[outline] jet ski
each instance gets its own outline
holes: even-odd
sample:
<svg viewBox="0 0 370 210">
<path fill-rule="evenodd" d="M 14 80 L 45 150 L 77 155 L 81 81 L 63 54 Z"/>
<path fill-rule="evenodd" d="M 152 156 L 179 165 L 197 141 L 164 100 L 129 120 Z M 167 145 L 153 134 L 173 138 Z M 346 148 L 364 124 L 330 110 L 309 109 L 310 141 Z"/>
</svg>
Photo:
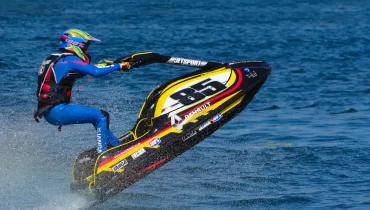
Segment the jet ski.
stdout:
<svg viewBox="0 0 370 210">
<path fill-rule="evenodd" d="M 119 137 L 120 145 L 109 149 L 98 155 L 95 147 L 83 152 L 76 158 L 73 167 L 73 174 L 71 186 L 72 191 L 82 193 L 91 197 L 97 202 L 102 202 L 115 195 L 191 148 L 205 139 L 242 111 L 253 98 L 265 82 L 271 71 L 270 65 L 261 61 L 242 61 L 226 63 L 220 63 L 165 56 L 150 52 L 125 56 L 118 59 L 113 63 L 131 62 L 133 67 L 139 67 L 153 63 L 172 64 L 199 68 L 197 70 L 166 82 L 153 89 L 144 102 L 139 112 L 137 121 L 131 130 Z"/>
</svg>

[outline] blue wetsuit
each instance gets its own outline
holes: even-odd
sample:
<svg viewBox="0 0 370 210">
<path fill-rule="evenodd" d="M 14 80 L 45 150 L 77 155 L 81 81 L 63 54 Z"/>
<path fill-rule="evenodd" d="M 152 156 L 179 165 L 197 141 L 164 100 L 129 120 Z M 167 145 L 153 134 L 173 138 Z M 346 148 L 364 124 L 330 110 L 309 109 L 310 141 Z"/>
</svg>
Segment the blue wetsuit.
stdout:
<svg viewBox="0 0 370 210">
<path fill-rule="evenodd" d="M 107 150 L 108 144 L 112 146 L 118 146 L 119 142 L 118 140 L 109 129 L 109 116 L 107 112 L 94 108 L 84 106 L 74 105 L 67 103 L 59 103 L 49 108 L 43 112 L 43 116 L 50 124 L 57 125 L 79 124 L 86 123 L 92 123 L 97 131 L 97 137 L 98 145 L 97 152 L 100 153 Z M 120 64 L 116 64 L 103 67 L 99 67 L 85 63 L 78 57 L 74 55 L 67 55 L 69 56 L 62 57 L 53 65 L 55 81 L 58 84 L 64 77 L 71 75 L 78 76 L 75 78 L 80 78 L 89 75 L 96 77 L 105 75 L 114 71 L 120 69 Z"/>
</svg>

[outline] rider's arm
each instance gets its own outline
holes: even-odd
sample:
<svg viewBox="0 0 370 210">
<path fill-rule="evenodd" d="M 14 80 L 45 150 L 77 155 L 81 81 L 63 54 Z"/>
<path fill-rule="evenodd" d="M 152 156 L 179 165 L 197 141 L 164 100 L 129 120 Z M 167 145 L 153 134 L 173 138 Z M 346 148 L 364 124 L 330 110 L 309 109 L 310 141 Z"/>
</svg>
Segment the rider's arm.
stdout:
<svg viewBox="0 0 370 210">
<path fill-rule="evenodd" d="M 114 64 L 106 66 L 99 66 L 101 65 L 96 66 L 85 63 L 82 61 L 74 60 L 70 60 L 72 61 L 68 61 L 68 66 L 72 71 L 76 71 L 85 74 L 90 75 L 96 77 L 105 75 L 117 70 L 119 70 L 121 69 L 121 65 L 119 64 Z"/>
</svg>

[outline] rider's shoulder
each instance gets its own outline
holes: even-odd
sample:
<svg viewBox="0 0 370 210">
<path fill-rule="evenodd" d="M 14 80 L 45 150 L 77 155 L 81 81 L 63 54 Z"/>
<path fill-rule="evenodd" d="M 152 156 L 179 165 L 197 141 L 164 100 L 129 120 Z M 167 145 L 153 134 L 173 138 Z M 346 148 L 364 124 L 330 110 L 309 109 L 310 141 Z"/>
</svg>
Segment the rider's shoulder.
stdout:
<svg viewBox="0 0 370 210">
<path fill-rule="evenodd" d="M 79 62 L 83 62 L 82 59 L 75 55 L 74 54 L 64 53 L 60 58 L 58 61 L 61 62 L 59 61 L 68 62 L 76 61 Z"/>
<path fill-rule="evenodd" d="M 74 60 L 78 61 L 82 61 L 82 59 L 75 55 L 71 54 L 66 54 L 64 57 L 65 60 L 68 61 L 74 61 Z"/>
</svg>

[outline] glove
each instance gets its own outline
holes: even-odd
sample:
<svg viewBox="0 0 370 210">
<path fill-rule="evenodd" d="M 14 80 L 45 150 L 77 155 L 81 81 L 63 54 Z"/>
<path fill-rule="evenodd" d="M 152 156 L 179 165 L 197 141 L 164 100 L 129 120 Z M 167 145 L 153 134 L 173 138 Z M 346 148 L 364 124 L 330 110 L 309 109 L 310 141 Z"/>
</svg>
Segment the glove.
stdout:
<svg viewBox="0 0 370 210">
<path fill-rule="evenodd" d="M 126 72 L 128 72 L 131 68 L 130 62 L 123 62 L 121 63 L 120 64 L 120 69 Z"/>
</svg>

